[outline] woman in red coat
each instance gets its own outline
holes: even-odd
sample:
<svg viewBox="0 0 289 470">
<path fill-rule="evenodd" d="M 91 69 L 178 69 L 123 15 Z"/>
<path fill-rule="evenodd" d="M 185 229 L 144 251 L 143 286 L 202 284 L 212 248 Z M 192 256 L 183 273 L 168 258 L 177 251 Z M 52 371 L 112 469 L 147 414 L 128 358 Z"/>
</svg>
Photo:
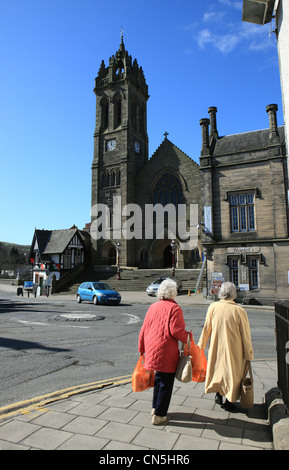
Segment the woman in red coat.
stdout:
<svg viewBox="0 0 289 470">
<path fill-rule="evenodd" d="M 163 424 L 167 419 L 167 411 L 170 403 L 173 387 L 175 375 L 179 360 L 179 355 L 178 340 L 186 344 L 188 335 L 192 338 L 192 333 L 185 331 L 185 324 L 182 310 L 178 304 L 174 300 L 177 295 L 177 286 L 175 281 L 168 279 L 162 282 L 158 290 L 157 296 L 159 301 L 151 305 L 147 312 L 146 316 L 139 335 L 139 353 L 145 355 L 145 369 L 156 371 L 153 399 L 152 424 Z"/>
</svg>

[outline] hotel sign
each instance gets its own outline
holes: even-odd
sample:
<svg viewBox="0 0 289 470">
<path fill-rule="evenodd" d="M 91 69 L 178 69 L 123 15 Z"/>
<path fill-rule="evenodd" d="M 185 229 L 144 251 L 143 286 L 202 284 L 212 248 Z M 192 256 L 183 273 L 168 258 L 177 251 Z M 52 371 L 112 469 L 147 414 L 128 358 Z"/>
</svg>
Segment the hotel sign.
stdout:
<svg viewBox="0 0 289 470">
<path fill-rule="evenodd" d="M 260 253 L 260 247 L 256 247 L 258 246 L 254 247 L 233 247 L 227 248 L 227 253 L 234 254 L 249 254 Z"/>
</svg>

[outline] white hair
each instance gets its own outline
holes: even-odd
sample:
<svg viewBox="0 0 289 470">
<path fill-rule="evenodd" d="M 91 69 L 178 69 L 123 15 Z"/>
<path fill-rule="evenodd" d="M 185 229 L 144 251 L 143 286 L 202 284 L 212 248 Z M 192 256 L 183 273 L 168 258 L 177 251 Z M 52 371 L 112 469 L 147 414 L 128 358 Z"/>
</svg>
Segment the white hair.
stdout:
<svg viewBox="0 0 289 470">
<path fill-rule="evenodd" d="M 219 291 L 218 296 L 221 299 L 234 299 L 237 297 L 237 293 L 235 285 L 231 282 L 224 282 L 221 286 Z"/>
<path fill-rule="evenodd" d="M 165 279 L 160 285 L 157 292 L 157 296 L 159 300 L 170 299 L 174 299 L 177 295 L 177 285 L 175 281 L 171 279 Z"/>
</svg>

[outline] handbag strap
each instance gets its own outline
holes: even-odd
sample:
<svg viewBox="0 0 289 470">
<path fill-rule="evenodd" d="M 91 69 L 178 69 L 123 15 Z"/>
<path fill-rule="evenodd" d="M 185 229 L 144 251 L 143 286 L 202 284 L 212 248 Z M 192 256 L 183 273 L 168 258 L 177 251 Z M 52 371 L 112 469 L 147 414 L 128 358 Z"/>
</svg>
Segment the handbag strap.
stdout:
<svg viewBox="0 0 289 470">
<path fill-rule="evenodd" d="M 182 353 L 184 353 L 184 350 L 185 344 L 189 345 L 188 346 L 188 352 L 190 349 L 190 336 L 188 333 L 187 339 L 187 343 L 186 343 L 182 343 L 181 352 Z"/>
<path fill-rule="evenodd" d="M 249 371 L 249 375 L 252 380 L 253 380 L 253 377 L 251 365 L 251 361 L 247 360 L 245 366 L 243 377 L 243 381 Z"/>
</svg>

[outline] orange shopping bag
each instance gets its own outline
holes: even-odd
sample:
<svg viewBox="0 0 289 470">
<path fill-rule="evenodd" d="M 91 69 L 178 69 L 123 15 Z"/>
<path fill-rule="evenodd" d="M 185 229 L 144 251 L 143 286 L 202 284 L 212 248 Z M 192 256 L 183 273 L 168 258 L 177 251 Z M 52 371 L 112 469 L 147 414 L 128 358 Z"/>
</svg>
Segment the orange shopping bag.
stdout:
<svg viewBox="0 0 289 470">
<path fill-rule="evenodd" d="M 134 392 L 140 392 L 154 386 L 154 371 L 150 371 L 145 369 L 144 366 L 144 357 L 145 356 L 141 355 L 135 367 L 134 371 L 132 375 L 132 388 Z"/>
<path fill-rule="evenodd" d="M 199 382 L 204 382 L 206 377 L 207 364 L 207 360 L 203 350 L 199 348 L 199 346 L 195 344 L 193 337 L 190 343 L 190 348 L 189 355 L 191 356 L 192 368 L 193 369 L 192 374 L 192 381 Z M 185 345 L 185 353 L 188 354 L 188 345 Z"/>
</svg>

